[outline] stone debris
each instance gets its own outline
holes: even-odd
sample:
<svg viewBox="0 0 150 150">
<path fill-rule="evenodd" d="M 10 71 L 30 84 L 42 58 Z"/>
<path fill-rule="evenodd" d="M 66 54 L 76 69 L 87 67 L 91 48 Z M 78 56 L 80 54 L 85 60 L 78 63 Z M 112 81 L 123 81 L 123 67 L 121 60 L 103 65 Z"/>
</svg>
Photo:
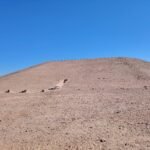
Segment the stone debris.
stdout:
<svg viewBox="0 0 150 150">
<path fill-rule="evenodd" d="M 6 90 L 8 91 L 5 91 L 5 93 L 10 93 L 10 90 Z"/>
<path fill-rule="evenodd" d="M 27 90 L 24 90 L 19 93 L 27 93 Z"/>
</svg>

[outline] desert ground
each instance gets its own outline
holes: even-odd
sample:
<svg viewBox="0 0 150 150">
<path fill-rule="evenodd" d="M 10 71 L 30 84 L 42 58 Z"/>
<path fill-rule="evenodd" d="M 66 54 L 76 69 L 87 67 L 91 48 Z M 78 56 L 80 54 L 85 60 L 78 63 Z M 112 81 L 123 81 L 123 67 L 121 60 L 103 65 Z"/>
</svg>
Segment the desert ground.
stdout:
<svg viewBox="0 0 150 150">
<path fill-rule="evenodd" d="M 14 73 L 0 77 L 0 150 L 150 150 L 150 63 L 138 59 L 120 58 L 106 58 L 104 59 L 82 60 L 75 61 L 49 62 Z"/>
</svg>

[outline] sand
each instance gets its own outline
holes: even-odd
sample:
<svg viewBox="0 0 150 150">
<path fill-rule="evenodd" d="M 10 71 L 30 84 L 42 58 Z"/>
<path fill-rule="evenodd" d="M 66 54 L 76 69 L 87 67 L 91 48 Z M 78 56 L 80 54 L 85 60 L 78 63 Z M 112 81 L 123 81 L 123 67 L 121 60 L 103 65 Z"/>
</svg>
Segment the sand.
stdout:
<svg viewBox="0 0 150 150">
<path fill-rule="evenodd" d="M 5 150 L 32 150 L 96 150 L 150 150 L 150 63 L 138 59 L 120 58 L 111 58 L 107 59 L 84 60 L 76 61 L 50 62 L 5 76 L 0 78 L 0 149 Z M 68 81 L 64 82 L 65 78 Z M 53 91 L 49 89 L 54 88 Z"/>
</svg>

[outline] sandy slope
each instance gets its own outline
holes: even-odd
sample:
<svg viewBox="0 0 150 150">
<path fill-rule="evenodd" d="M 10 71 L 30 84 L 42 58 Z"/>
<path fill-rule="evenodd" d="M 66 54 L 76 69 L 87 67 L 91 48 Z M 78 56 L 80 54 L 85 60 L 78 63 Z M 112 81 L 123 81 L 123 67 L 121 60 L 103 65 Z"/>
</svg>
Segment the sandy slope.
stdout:
<svg viewBox="0 0 150 150">
<path fill-rule="evenodd" d="M 135 59 L 119 58 L 112 59 L 107 59 L 85 60 L 76 61 L 54 62 L 48 63 L 35 67 L 10 75 L 0 78 L 0 149 L 25 149 L 38 149 L 67 150 L 71 149 L 80 150 L 90 150 L 94 149 L 99 150 L 150 150 L 150 63 Z M 6 93 L 4 92 L 10 89 L 10 93 Z M 26 90 L 25 94 L 19 92 Z M 54 88 L 58 86 L 60 88 Z M 69 79 L 65 82 L 63 81 Z"/>
</svg>

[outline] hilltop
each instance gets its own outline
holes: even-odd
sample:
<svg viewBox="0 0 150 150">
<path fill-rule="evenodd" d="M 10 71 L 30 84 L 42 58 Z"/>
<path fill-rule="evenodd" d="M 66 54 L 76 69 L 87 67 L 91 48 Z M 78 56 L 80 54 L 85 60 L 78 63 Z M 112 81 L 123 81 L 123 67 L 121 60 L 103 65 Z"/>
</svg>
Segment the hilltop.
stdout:
<svg viewBox="0 0 150 150">
<path fill-rule="evenodd" d="M 0 77 L 0 145 L 2 149 L 46 149 L 48 150 L 63 149 L 67 150 L 72 149 L 78 150 L 83 149 L 109 150 L 126 149 L 131 149 L 136 150 L 141 149 L 145 150 L 150 149 L 150 86 L 150 63 L 138 59 L 120 58 L 108 58 L 103 59 L 83 60 L 74 61 L 54 62 L 49 62 L 5 76 Z"/>
</svg>

